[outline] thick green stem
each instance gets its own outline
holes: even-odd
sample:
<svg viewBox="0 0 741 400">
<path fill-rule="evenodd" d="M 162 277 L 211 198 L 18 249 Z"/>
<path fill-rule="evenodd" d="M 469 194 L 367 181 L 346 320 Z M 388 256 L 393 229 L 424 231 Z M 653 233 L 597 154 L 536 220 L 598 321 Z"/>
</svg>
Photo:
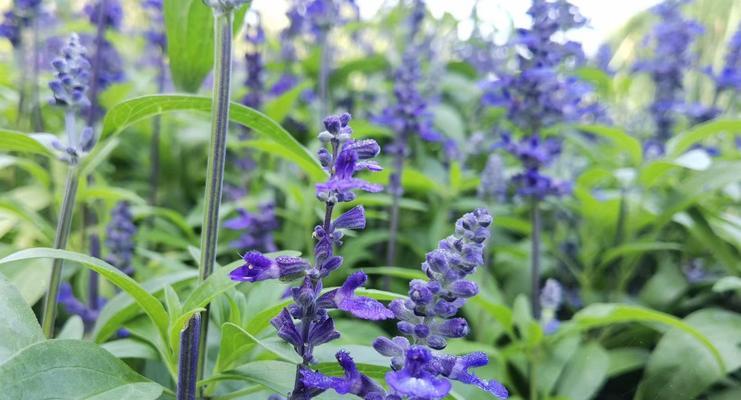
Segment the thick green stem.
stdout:
<svg viewBox="0 0 741 400">
<path fill-rule="evenodd" d="M 532 226 L 531 243 L 531 305 L 534 319 L 539 320 L 541 311 L 540 308 L 540 249 L 541 225 L 541 219 L 538 200 L 533 200 L 531 206 L 531 222 Z"/>
<path fill-rule="evenodd" d="M 61 208 L 58 219 L 54 244 L 54 249 L 65 249 L 67 242 L 69 236 L 78 184 L 78 172 L 75 166 L 70 166 L 66 180 L 64 195 Z M 42 318 L 42 329 L 47 338 L 52 338 L 54 333 L 54 324 L 63 263 L 63 259 L 54 259 L 49 282 L 49 287 L 45 297 Z"/>
<path fill-rule="evenodd" d="M 204 210 L 201 237 L 201 255 L 199 271 L 199 277 L 202 282 L 212 273 L 215 261 L 219 226 L 219 211 L 222 194 L 226 149 L 227 134 L 229 119 L 230 90 L 232 55 L 232 37 L 233 15 L 232 10 L 214 10 L 215 26 L 214 82 L 211 121 L 212 125 L 204 200 Z M 208 307 L 203 314 L 199 346 L 198 380 L 202 379 L 204 372 L 204 364 L 206 357 L 206 341 L 209 317 Z"/>
</svg>

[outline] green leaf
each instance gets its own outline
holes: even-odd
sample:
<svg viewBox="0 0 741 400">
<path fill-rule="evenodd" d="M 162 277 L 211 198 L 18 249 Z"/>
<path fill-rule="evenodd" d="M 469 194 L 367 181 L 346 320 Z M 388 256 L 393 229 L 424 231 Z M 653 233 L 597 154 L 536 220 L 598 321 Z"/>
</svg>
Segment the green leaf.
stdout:
<svg viewBox="0 0 741 400">
<path fill-rule="evenodd" d="M 566 334 L 574 330 L 584 330 L 621 323 L 635 322 L 656 323 L 670 326 L 678 329 L 693 337 L 696 341 L 706 348 L 715 360 L 717 365 L 722 371 L 725 367 L 723 359 L 717 347 L 701 331 L 677 318 L 671 315 L 642 307 L 621 304 L 597 303 L 588 306 L 575 314 L 570 322 L 563 324 L 557 335 Z"/>
<path fill-rule="evenodd" d="M 125 292 L 118 294 L 109 301 L 106 304 L 100 313 L 93 330 L 92 337 L 98 343 L 103 342 L 117 331 L 123 323 L 133 318 L 138 314 L 140 309 L 134 298 Z M 152 296 L 160 296 L 166 287 L 171 286 L 183 286 L 193 281 L 197 278 L 197 271 L 194 270 L 178 271 L 178 272 L 155 278 L 141 284 L 142 289 L 143 289 Z"/>
<path fill-rule="evenodd" d="M 131 99 L 119 104 L 108 111 L 103 121 L 102 138 L 118 133 L 133 123 L 168 112 L 183 111 L 194 111 L 209 112 L 211 107 L 211 98 L 188 95 L 152 95 Z M 293 160 L 297 162 L 314 180 L 321 180 L 326 178 L 326 173 L 312 154 L 278 123 L 257 111 L 232 101 L 230 109 L 230 119 L 235 122 L 251 129 L 257 134 L 273 141 L 283 147 Z"/>
<path fill-rule="evenodd" d="M 680 329 L 672 329 L 663 336 L 650 356 L 643 379 L 639 385 L 636 400 L 687 400 L 699 398 L 702 393 L 714 383 L 722 379 L 725 375 L 724 369 L 718 367 L 711 352 Z M 704 309 L 693 313 L 684 319 L 683 323 L 704 335 L 718 348 L 728 371 L 733 371 L 741 367 L 741 315 L 718 309 Z"/>
<path fill-rule="evenodd" d="M 293 109 L 296 102 L 304 91 L 311 86 L 311 82 L 302 82 L 302 83 L 294 87 L 290 90 L 267 102 L 264 107 L 264 113 L 273 120 L 281 123 Z"/>
<path fill-rule="evenodd" d="M 80 316 L 77 315 L 73 315 L 66 321 L 62 329 L 56 336 L 57 339 L 67 339 L 82 340 L 84 335 L 84 324 Z"/>
<path fill-rule="evenodd" d="M 53 157 L 54 153 L 32 135 L 27 134 L 20 132 L 8 130 L 0 130 L 0 150 L 7 151 L 14 151 L 26 153 L 36 154 Z"/>
<path fill-rule="evenodd" d="M 351 74 L 357 72 L 367 74 L 377 72 L 382 72 L 386 70 L 390 67 L 388 60 L 382 55 L 375 55 L 373 56 L 368 56 L 356 59 L 350 60 L 341 65 L 332 72 L 329 78 L 329 83 L 330 87 L 346 83 Z"/>
<path fill-rule="evenodd" d="M 293 377 L 296 371 L 296 366 L 291 363 L 280 361 L 255 361 L 241 367 L 236 370 L 239 374 L 240 379 L 263 385 L 265 387 L 271 389 L 277 393 L 287 393 L 291 391 L 293 387 Z"/>
<path fill-rule="evenodd" d="M 203 81 L 213 67 L 214 47 L 214 18 L 211 9 L 201 0 L 165 0 L 163 4 L 163 11 L 167 37 L 167 51 L 172 78 L 177 88 L 189 92 L 197 92 Z M 238 32 L 241 28 L 241 22 L 248 7 L 242 7 L 236 13 L 234 20 L 234 31 Z"/>
<path fill-rule="evenodd" d="M 610 140 L 615 146 L 629 155 L 633 166 L 637 166 L 641 164 L 643 159 L 643 153 L 641 144 L 639 140 L 631 136 L 622 130 L 621 129 L 609 126 L 594 124 L 596 125 L 581 125 L 577 127 L 581 130 Z"/>
<path fill-rule="evenodd" d="M 560 395 L 572 400 L 587 400 L 592 398 L 603 384 L 606 378 L 609 364 L 609 357 L 607 352 L 596 342 L 591 342 L 578 348 L 576 352 L 567 363 L 559 380 L 557 392 Z"/>
<path fill-rule="evenodd" d="M 0 365 L 14 354 L 23 348 L 30 345 L 44 340 L 45 338 L 33 312 L 16 288 L 0 274 Z"/>
<path fill-rule="evenodd" d="M 645 349 L 637 347 L 630 347 L 626 348 L 620 348 L 608 351 L 609 361 L 609 365 L 607 373 L 608 377 L 613 377 L 641 368 L 647 361 L 649 357 L 649 351 Z"/>
<path fill-rule="evenodd" d="M 137 359 L 158 360 L 158 353 L 150 345 L 135 339 L 129 338 L 125 338 L 104 343 L 99 345 L 104 349 L 116 357 L 123 359 L 127 358 L 132 359 Z"/>
<path fill-rule="evenodd" d="M 724 277 L 718 280 L 713 286 L 713 291 L 718 292 L 733 291 L 737 291 L 741 290 L 741 278 L 733 276 L 727 276 L 729 277 Z"/>
<path fill-rule="evenodd" d="M 101 400 L 138 399 L 142 400 L 156 399 L 161 395 L 163 388 L 159 385 L 149 381 L 132 370 L 124 363 L 94 343 L 74 340 L 47 340 L 25 348 L 0 366 L 0 385 L 3 397 L 10 399 L 90 399 Z"/>
<path fill-rule="evenodd" d="M 741 129 L 741 120 L 719 119 L 697 125 L 690 130 L 682 133 L 671 139 L 667 144 L 667 153 L 669 157 L 677 157 L 697 143 L 707 138 L 724 132 L 735 133 Z"/>
<path fill-rule="evenodd" d="M 14 261 L 31 260 L 41 258 L 48 258 L 52 259 L 56 258 L 79 263 L 96 272 L 127 293 L 137 302 L 147 314 L 158 328 L 159 332 L 163 338 L 166 338 L 168 316 L 163 306 L 155 297 L 150 294 L 135 281 L 115 267 L 99 259 L 82 254 L 68 251 L 46 248 L 34 248 L 19 251 L 0 259 L 0 265 Z"/>
<path fill-rule="evenodd" d="M 538 388 L 541 393 L 551 393 L 565 367 L 574 354 L 578 349 L 581 342 L 579 335 L 571 335 L 552 343 L 548 343 L 544 346 L 543 351 L 544 359 L 536 364 L 535 378 Z"/>
<path fill-rule="evenodd" d="M 627 255 L 638 254 L 646 252 L 668 250 L 681 251 L 684 247 L 680 244 L 676 243 L 654 242 L 636 242 L 622 245 L 611 249 L 605 252 L 600 264 L 600 266 L 605 266 L 609 264 L 613 261 L 623 256 Z"/>
</svg>

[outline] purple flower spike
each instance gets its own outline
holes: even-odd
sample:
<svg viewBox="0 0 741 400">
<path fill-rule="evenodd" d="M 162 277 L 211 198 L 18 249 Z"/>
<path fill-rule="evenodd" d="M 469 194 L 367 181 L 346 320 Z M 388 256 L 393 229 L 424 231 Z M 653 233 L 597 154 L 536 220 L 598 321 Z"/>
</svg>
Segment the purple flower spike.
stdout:
<svg viewBox="0 0 741 400">
<path fill-rule="evenodd" d="M 432 364 L 433 359 L 429 350 L 421 346 L 412 346 L 406 353 L 406 359 L 404 367 L 398 371 L 391 371 L 386 374 L 386 381 L 390 387 L 397 395 L 406 396 L 413 399 L 435 400 L 444 398 L 451 391 L 451 383 L 446 379 L 436 377 L 434 366 Z"/>
<path fill-rule="evenodd" d="M 349 312 L 356 317 L 368 320 L 380 320 L 393 318 L 394 314 L 381 303 L 373 299 L 355 295 L 354 291 L 363 285 L 367 280 L 367 275 L 361 271 L 358 271 L 348 277 L 342 287 L 330 293 L 333 293 L 332 299 L 337 308 L 344 311 Z"/>
</svg>

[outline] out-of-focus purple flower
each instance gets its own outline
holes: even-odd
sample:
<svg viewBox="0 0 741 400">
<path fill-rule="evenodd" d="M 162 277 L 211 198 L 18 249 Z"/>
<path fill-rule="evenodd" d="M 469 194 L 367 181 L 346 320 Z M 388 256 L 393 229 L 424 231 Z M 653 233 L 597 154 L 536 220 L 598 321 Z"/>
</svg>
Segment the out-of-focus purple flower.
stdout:
<svg viewBox="0 0 741 400">
<path fill-rule="evenodd" d="M 609 75 L 614 75 L 615 71 L 610 67 L 610 63 L 613 57 L 612 49 L 610 45 L 605 43 L 599 47 L 597 52 L 595 56 L 595 62 L 596 66 Z"/>
<path fill-rule="evenodd" d="M 557 317 L 556 314 L 563 301 L 563 289 L 560 283 L 553 279 L 548 279 L 544 285 L 540 295 L 541 319 L 541 324 L 546 334 L 551 334 L 555 332 L 561 324 Z"/>
<path fill-rule="evenodd" d="M 488 159 L 485 167 L 480 176 L 480 183 L 478 189 L 478 196 L 485 200 L 500 200 L 505 196 L 507 189 L 507 184 L 504 173 L 504 164 L 500 156 L 496 154 L 491 154 Z"/>
<path fill-rule="evenodd" d="M 166 34 L 164 30 L 163 0 L 142 0 L 142 8 L 149 13 L 150 22 L 144 33 L 150 44 L 158 48 L 163 52 L 166 48 Z"/>
<path fill-rule="evenodd" d="M 81 45 L 79 38 L 76 34 L 72 34 L 66 44 L 61 50 L 61 55 L 52 61 L 52 66 L 55 71 L 55 78 L 48 84 L 53 93 L 54 98 L 53 103 L 62 106 L 68 106 L 74 108 L 85 108 L 89 106 L 90 102 L 86 94 L 89 86 L 90 64 L 87 58 L 87 52 L 84 46 Z"/>
<path fill-rule="evenodd" d="M 260 108 L 263 102 L 264 88 L 264 63 L 262 57 L 262 46 L 265 41 L 265 34 L 261 22 L 260 15 L 256 13 L 256 18 L 255 22 L 247 24 L 245 36 L 245 40 L 250 48 L 245 54 L 245 60 L 247 72 L 244 84 L 248 91 L 247 95 L 242 99 L 242 104 L 252 108 Z"/>
<path fill-rule="evenodd" d="M 687 117 L 693 125 L 707 122 L 715 118 L 721 114 L 721 110 L 717 107 L 713 106 L 708 106 L 698 103 L 692 103 L 688 104 L 683 104 L 676 109 Z"/>
<path fill-rule="evenodd" d="M 321 201 L 332 203 L 353 201 L 356 197 L 353 190 L 361 190 L 371 192 L 377 192 L 382 190 L 382 186 L 370 183 L 354 177 L 355 173 L 362 170 L 368 170 L 374 172 L 383 169 L 372 159 L 380 152 L 380 148 L 374 140 L 368 139 L 355 141 L 351 138 L 352 130 L 348 124 L 351 117 L 346 113 L 341 115 L 328 117 L 324 122 L 326 130 L 319 135 L 320 142 L 331 145 L 331 151 L 323 147 L 319 152 L 319 159 L 322 165 L 331 175 L 326 182 L 316 184 L 317 196 Z"/>
<path fill-rule="evenodd" d="M 277 250 L 273 237 L 273 232 L 280 227 L 275 215 L 275 205 L 272 202 L 261 205 L 258 212 L 251 213 L 243 209 L 238 209 L 238 217 L 224 221 L 224 228 L 243 232 L 240 238 L 230 243 L 231 248 L 256 250 L 263 252 L 273 252 Z"/>
<path fill-rule="evenodd" d="M 95 62 L 99 62 L 97 69 L 97 87 L 99 91 L 105 90 L 113 84 L 122 82 L 125 77 L 123 66 L 123 60 L 113 43 L 104 38 L 100 43 L 96 45 L 96 39 L 88 35 L 81 36 L 82 44 L 89 48 L 96 48 L 99 53 L 89 58 L 91 65 Z"/>
<path fill-rule="evenodd" d="M 94 0 L 84 6 L 84 11 L 93 25 L 99 25 L 100 22 L 107 28 L 118 30 L 121 28 L 121 23 L 123 19 L 123 9 L 119 0 Z M 104 7 L 101 14 L 100 6 Z"/>
<path fill-rule="evenodd" d="M 676 112 L 683 103 L 682 97 L 683 81 L 686 70 L 692 65 L 694 58 L 690 52 L 691 44 L 703 31 L 702 26 L 696 22 L 684 18 L 681 11 L 681 7 L 688 0 L 665 0 L 651 10 L 660 17 L 660 22 L 645 39 L 647 43 L 653 43 L 653 54 L 652 58 L 640 61 L 634 66 L 635 70 L 649 73 L 654 83 L 655 89 L 654 100 L 649 108 L 655 123 L 655 141 L 662 146 L 672 136 L 676 120 Z"/>
<path fill-rule="evenodd" d="M 710 72 L 716 83 L 716 87 L 719 92 L 731 89 L 737 91 L 741 90 L 741 22 L 736 31 L 730 40 L 728 45 L 723 67 L 717 75 L 713 75 L 711 70 Z"/>
<path fill-rule="evenodd" d="M 137 230 L 136 226 L 133 221 L 133 216 L 130 210 L 128 202 L 122 200 L 114 208 L 111 213 L 111 219 L 106 229 L 106 235 L 105 244 L 108 249 L 108 254 L 107 261 L 128 275 L 132 275 L 134 271 L 132 263 L 135 245 L 134 240 Z"/>
<path fill-rule="evenodd" d="M 64 282 L 60 285 L 60 289 L 58 297 L 59 304 L 63 306 L 67 313 L 80 316 L 85 326 L 91 326 L 97 320 L 99 313 L 96 309 L 91 308 L 84 304 L 75 297 L 71 286 L 68 282 Z M 101 300 L 99 306 L 101 306 L 105 303 Z"/>
<path fill-rule="evenodd" d="M 269 94 L 274 97 L 279 96 L 295 87 L 298 83 L 298 79 L 294 76 L 290 74 L 282 74 L 277 81 L 273 84 L 269 90 Z"/>
<path fill-rule="evenodd" d="M 17 48 L 21 45 L 23 29 L 30 26 L 32 21 L 39 16 L 41 3 L 41 0 L 15 0 L 13 8 L 3 13 L 3 20 L 0 24 L 0 37 L 4 37 L 9 40 L 12 46 Z"/>
<path fill-rule="evenodd" d="M 565 181 L 558 181 L 542 173 L 541 169 L 551 164 L 561 152 L 561 142 L 554 138 L 541 139 L 538 135 L 532 135 L 516 142 L 507 134 L 502 134 L 502 145 L 509 152 L 519 158 L 525 170 L 512 176 L 511 182 L 520 196 L 542 199 L 549 195 L 565 195 L 570 193 L 571 189 L 570 183 Z"/>
</svg>

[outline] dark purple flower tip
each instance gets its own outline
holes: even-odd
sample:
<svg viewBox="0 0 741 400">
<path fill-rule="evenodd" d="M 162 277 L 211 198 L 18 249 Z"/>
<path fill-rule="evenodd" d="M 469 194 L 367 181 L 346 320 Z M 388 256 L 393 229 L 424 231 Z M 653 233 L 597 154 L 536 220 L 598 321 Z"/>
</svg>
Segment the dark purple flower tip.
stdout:
<svg viewBox="0 0 741 400">
<path fill-rule="evenodd" d="M 277 263 L 264 256 L 260 253 L 256 251 L 250 251 L 243 256 L 245 263 L 245 265 L 238 267 L 230 273 L 230 278 L 235 281 L 241 281 L 254 282 L 269 279 L 276 279 L 280 277 L 280 269 Z"/>
<path fill-rule="evenodd" d="M 299 349 L 303 341 L 301 335 L 298 331 L 288 310 L 284 308 L 278 315 L 271 320 L 271 324 L 277 331 L 278 336 L 287 342 L 293 345 L 295 349 Z"/>
<path fill-rule="evenodd" d="M 346 144 L 344 149 L 355 151 L 357 155 L 358 159 L 363 160 L 372 158 L 378 156 L 380 153 L 380 147 L 376 141 L 372 139 L 363 139 L 349 142 Z"/>
<path fill-rule="evenodd" d="M 311 344 L 314 347 L 336 339 L 340 337 L 340 333 L 335 330 L 334 324 L 332 319 L 325 315 L 323 320 L 321 320 L 312 324 L 308 334 L 307 343 Z"/>
<path fill-rule="evenodd" d="M 413 311 L 414 303 L 408 300 L 396 299 L 389 303 L 389 309 L 393 312 L 396 319 L 402 320 L 402 321 L 415 319 L 416 317 Z"/>
<path fill-rule="evenodd" d="M 446 348 L 447 346 L 447 341 L 444 337 L 437 335 L 432 335 L 427 338 L 426 337 L 426 342 L 429 347 L 436 350 L 442 350 Z"/>
<path fill-rule="evenodd" d="M 341 124 L 340 118 L 337 116 L 331 116 L 324 119 L 323 123 L 324 125 L 326 130 L 330 133 L 334 135 L 337 135 L 342 125 Z"/>
<path fill-rule="evenodd" d="M 452 338 L 459 338 L 463 337 L 467 335 L 469 331 L 469 327 L 466 320 L 463 318 L 454 318 L 449 320 L 443 321 L 432 325 L 432 331 L 435 333 L 445 337 Z"/>
<path fill-rule="evenodd" d="M 389 357 L 396 357 L 404 355 L 406 351 L 410 346 L 409 340 L 404 337 L 398 336 L 391 339 L 384 337 L 379 337 L 375 339 L 372 345 L 379 354 Z"/>
<path fill-rule="evenodd" d="M 349 210 L 344 213 L 339 217 L 333 221 L 332 225 L 333 229 L 343 229 L 360 230 L 365 228 L 366 223 L 364 207 L 360 205 Z"/>
<path fill-rule="evenodd" d="M 449 285 L 448 289 L 454 296 L 459 297 L 467 298 L 472 297 L 478 294 L 479 290 L 477 285 L 473 282 L 464 280 L 458 280 Z"/>
<path fill-rule="evenodd" d="M 423 305 L 429 304 L 433 299 L 433 293 L 427 286 L 427 282 L 422 280 L 416 279 L 410 282 L 409 297 L 411 300 L 418 304 Z"/>
<path fill-rule="evenodd" d="M 280 256 L 275 259 L 275 261 L 279 269 L 279 279 L 282 281 L 290 281 L 302 277 L 310 267 L 310 264 L 305 260 L 299 257 Z"/>
<path fill-rule="evenodd" d="M 354 291 L 365 283 L 367 279 L 366 274 L 361 271 L 358 271 L 349 276 L 340 289 L 338 289 L 334 297 L 334 301 L 338 309 L 349 312 L 356 317 L 368 320 L 380 320 L 394 318 L 394 313 L 387 309 L 383 304 L 376 300 L 369 298 L 355 295 Z"/>
<path fill-rule="evenodd" d="M 436 315 L 444 318 L 448 318 L 454 316 L 462 306 L 464 302 L 460 299 L 455 299 L 457 300 L 451 301 L 441 300 L 436 303 L 434 307 L 434 311 Z"/>
<path fill-rule="evenodd" d="M 344 351 L 340 351 L 335 355 L 338 362 L 343 369 L 345 373 L 344 377 L 328 377 L 322 374 L 305 368 L 301 370 L 302 381 L 307 388 L 323 390 L 331 389 L 340 394 L 352 394 L 366 399 L 370 399 L 374 398 L 383 399 L 385 392 L 382 387 L 366 376 L 361 374 L 358 370 L 356 365 L 348 353 Z"/>
</svg>

